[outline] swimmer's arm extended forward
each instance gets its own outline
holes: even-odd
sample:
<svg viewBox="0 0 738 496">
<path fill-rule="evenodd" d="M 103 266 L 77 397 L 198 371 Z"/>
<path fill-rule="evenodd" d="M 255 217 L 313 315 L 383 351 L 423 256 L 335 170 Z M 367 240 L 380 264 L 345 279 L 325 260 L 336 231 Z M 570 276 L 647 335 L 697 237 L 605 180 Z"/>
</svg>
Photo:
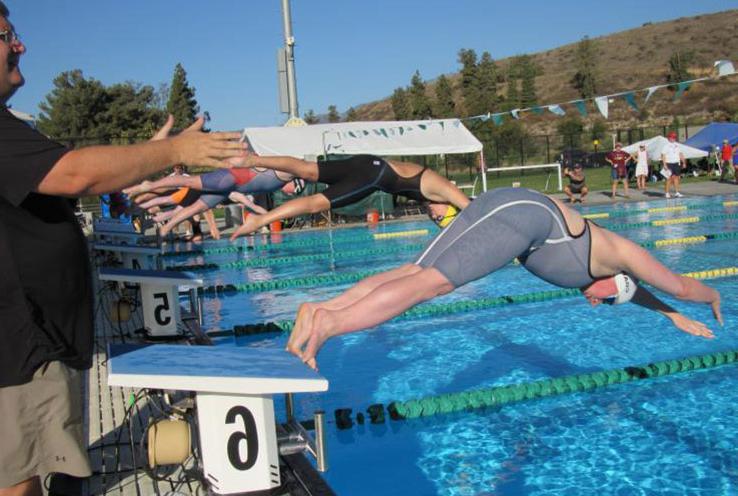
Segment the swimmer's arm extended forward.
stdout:
<svg viewBox="0 0 738 496">
<path fill-rule="evenodd" d="M 640 306 L 659 313 L 670 319 L 675 327 L 686 333 L 711 339 L 715 337 L 712 332 L 704 323 L 687 318 L 672 307 L 662 301 L 642 286 L 639 286 L 630 302 Z"/>
</svg>

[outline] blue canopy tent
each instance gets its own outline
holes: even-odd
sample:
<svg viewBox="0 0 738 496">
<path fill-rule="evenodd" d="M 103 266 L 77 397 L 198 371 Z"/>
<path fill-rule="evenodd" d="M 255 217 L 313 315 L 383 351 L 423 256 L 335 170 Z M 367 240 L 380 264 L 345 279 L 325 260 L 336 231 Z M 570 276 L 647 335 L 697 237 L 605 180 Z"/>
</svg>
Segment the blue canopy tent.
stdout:
<svg viewBox="0 0 738 496">
<path fill-rule="evenodd" d="M 730 144 L 734 145 L 738 143 L 738 123 L 710 123 L 696 134 L 684 142 L 686 145 L 701 149 L 708 152 L 711 151 L 712 145 L 717 145 L 718 149 L 722 144 L 724 139 L 727 139 Z"/>
</svg>

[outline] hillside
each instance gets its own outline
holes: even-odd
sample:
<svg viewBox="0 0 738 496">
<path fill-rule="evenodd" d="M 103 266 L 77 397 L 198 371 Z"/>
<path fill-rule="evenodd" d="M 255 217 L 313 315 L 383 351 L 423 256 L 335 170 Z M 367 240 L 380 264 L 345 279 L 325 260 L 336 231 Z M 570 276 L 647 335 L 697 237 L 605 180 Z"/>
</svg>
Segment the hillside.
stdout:
<svg viewBox="0 0 738 496">
<path fill-rule="evenodd" d="M 738 67 L 738 9 L 723 12 L 673 20 L 659 23 L 645 23 L 641 27 L 595 38 L 599 51 L 597 93 L 603 95 L 665 83 L 669 58 L 676 50 L 692 50 L 695 56 L 690 71 L 695 78 L 709 74 L 714 60 L 729 59 Z M 635 112 L 620 98 L 611 103 L 609 125 L 615 128 L 670 124 L 676 115 L 683 121 L 698 122 L 731 118 L 738 113 L 738 76 L 715 81 L 695 85 L 678 102 L 672 102 L 672 92 L 663 89 L 655 94 L 641 112 Z M 558 103 L 579 98 L 578 92 L 569 84 L 576 70 L 574 64 L 576 47 L 574 43 L 531 55 L 541 71 L 535 82 L 540 104 Z M 356 106 L 360 120 L 390 120 L 394 118 L 388 95 L 387 99 Z M 545 133 L 552 132 L 558 118 L 552 115 L 540 117 L 526 114 L 521 120 L 531 131 Z M 458 74 L 447 75 L 453 82 L 456 92 L 456 102 L 461 103 L 458 88 Z M 496 60 L 500 70 L 508 66 L 510 58 Z M 428 81 L 428 95 L 432 98 L 434 94 L 434 82 Z M 494 53 L 492 48 L 479 47 L 478 54 L 485 50 Z M 592 104 L 589 109 L 591 117 L 597 113 Z M 645 95 L 639 93 L 637 97 L 640 106 Z M 566 107 L 568 113 L 577 113 L 573 107 Z M 408 75 L 416 68 L 409 67 Z"/>
</svg>

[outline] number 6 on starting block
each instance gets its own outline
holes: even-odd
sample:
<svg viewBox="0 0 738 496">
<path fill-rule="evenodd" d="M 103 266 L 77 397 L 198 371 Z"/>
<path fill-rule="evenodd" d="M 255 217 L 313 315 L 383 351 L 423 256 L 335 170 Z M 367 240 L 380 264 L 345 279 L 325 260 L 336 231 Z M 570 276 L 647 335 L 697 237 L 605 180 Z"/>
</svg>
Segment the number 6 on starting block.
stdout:
<svg viewBox="0 0 738 496">
<path fill-rule="evenodd" d="M 178 335 L 178 327 L 182 320 L 179 302 L 179 287 L 197 288 L 203 286 L 203 281 L 192 274 L 186 272 L 100 268 L 99 279 L 136 284 L 140 285 L 144 325 L 148 331 L 150 336 L 157 337 L 168 337 Z M 197 308 L 191 308 L 191 312 L 197 312 Z M 190 301 L 192 306 L 194 299 L 191 295 Z"/>
<path fill-rule="evenodd" d="M 196 391 L 197 416 L 203 475 L 210 484 L 214 492 L 221 495 L 271 489 L 280 485 L 279 452 L 272 395 L 280 393 L 315 392 L 328 390 L 328 381 L 306 366 L 296 357 L 280 349 L 252 349 L 234 346 L 186 346 L 157 344 L 148 346 L 132 345 L 109 345 L 108 384 L 113 386 L 188 391 Z"/>
</svg>

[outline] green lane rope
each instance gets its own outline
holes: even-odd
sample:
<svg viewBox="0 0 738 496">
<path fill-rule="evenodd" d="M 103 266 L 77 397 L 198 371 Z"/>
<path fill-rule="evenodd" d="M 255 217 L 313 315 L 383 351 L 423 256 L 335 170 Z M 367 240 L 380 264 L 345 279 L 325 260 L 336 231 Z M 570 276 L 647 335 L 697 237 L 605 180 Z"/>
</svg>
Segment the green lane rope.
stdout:
<svg viewBox="0 0 738 496">
<path fill-rule="evenodd" d="M 678 373 L 711 368 L 738 362 L 738 351 L 725 351 L 679 359 L 661 361 L 639 366 L 614 369 L 549 379 L 526 383 L 495 387 L 464 392 L 439 395 L 412 400 L 391 402 L 387 407 L 390 418 L 396 420 L 414 418 L 481 408 L 500 406 L 522 401 L 590 390 L 611 385 L 670 375 Z"/>
<path fill-rule="evenodd" d="M 628 210 L 618 210 L 606 212 L 593 212 L 581 215 L 585 218 L 594 219 L 623 217 L 638 214 L 649 213 L 647 214 L 680 211 L 712 207 L 715 207 L 715 204 L 711 202 L 701 202 L 688 205 L 671 206 L 663 207 L 656 207 Z M 738 206 L 738 201 L 723 201 L 721 206 L 729 208 Z"/>
<path fill-rule="evenodd" d="M 572 288 L 527 293 L 523 294 L 473 300 L 463 300 L 449 303 L 433 304 L 424 304 L 408 310 L 395 318 L 400 320 L 448 315 L 481 310 L 509 305 L 547 301 L 581 295 L 581 290 Z M 282 331 L 290 332 L 294 326 L 294 321 L 288 320 L 277 321 L 255 324 L 246 324 L 242 326 L 237 326 L 231 331 L 222 331 L 213 335 L 230 335 L 257 334 L 261 332 L 271 332 L 277 328 Z M 738 267 L 726 267 L 680 274 L 686 277 L 702 280 L 730 277 L 738 275 Z M 207 287 L 204 292 L 228 294 L 236 292 L 235 285 Z M 241 333 L 237 332 L 236 327 L 241 328 Z M 270 331 L 264 326 L 269 326 Z"/>
<path fill-rule="evenodd" d="M 254 251 L 284 249 L 310 247 L 329 246 L 335 244 L 342 244 L 364 242 L 370 242 L 415 236 L 425 236 L 429 235 L 429 230 L 423 228 L 422 230 L 406 231 L 401 231 L 371 234 L 364 234 L 348 236 L 338 236 L 331 239 L 307 240 L 289 240 L 278 243 L 268 243 L 244 246 L 226 246 L 184 251 L 163 253 L 162 257 L 171 257 L 201 255 L 220 254 L 237 253 L 247 251 Z"/>
<path fill-rule="evenodd" d="M 298 255 L 283 257 L 260 257 L 221 264 L 213 264 L 215 263 L 175 266 L 170 266 L 165 270 L 184 271 L 196 271 L 225 268 L 268 267 L 278 265 L 284 265 L 325 260 L 341 260 L 369 256 L 400 253 L 410 251 L 416 251 L 421 249 L 425 245 L 421 244 L 416 244 L 412 245 L 405 245 L 381 248 L 372 248 L 357 250 L 353 250 L 338 252 L 334 254 L 330 253 L 325 253 Z"/>
</svg>

